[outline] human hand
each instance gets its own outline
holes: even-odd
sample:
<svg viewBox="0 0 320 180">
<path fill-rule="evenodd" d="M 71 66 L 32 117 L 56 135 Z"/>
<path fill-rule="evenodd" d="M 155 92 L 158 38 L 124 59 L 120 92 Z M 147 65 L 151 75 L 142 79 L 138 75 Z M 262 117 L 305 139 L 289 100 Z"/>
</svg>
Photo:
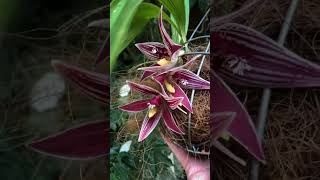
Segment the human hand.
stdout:
<svg viewBox="0 0 320 180">
<path fill-rule="evenodd" d="M 197 159 L 191 156 L 184 150 L 178 147 L 172 143 L 169 139 L 165 137 L 161 134 L 162 137 L 168 146 L 175 155 L 178 161 L 179 161 L 181 165 L 184 169 L 186 173 L 188 180 L 210 180 L 210 164 L 209 160 L 205 160 Z"/>
</svg>

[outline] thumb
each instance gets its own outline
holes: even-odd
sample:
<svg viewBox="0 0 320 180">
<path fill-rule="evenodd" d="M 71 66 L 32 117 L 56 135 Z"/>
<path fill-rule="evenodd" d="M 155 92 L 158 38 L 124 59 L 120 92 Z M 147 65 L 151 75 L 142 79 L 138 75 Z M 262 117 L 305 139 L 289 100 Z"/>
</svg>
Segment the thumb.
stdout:
<svg viewBox="0 0 320 180">
<path fill-rule="evenodd" d="M 177 159 L 180 163 L 184 169 L 186 169 L 188 164 L 189 158 L 190 158 L 187 152 L 184 150 L 178 147 L 174 144 L 166 137 L 161 133 L 160 133 L 162 138 L 171 150 L 175 155 Z"/>
</svg>

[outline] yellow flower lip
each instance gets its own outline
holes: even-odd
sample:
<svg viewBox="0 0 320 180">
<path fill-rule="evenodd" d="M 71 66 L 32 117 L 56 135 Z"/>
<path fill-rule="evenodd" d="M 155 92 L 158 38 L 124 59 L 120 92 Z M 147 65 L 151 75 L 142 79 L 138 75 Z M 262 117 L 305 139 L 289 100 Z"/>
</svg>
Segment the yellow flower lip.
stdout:
<svg viewBox="0 0 320 180">
<path fill-rule="evenodd" d="M 166 88 L 168 91 L 168 92 L 173 93 L 175 93 L 175 88 L 166 80 L 164 80 L 164 84 Z"/>
<path fill-rule="evenodd" d="M 153 107 L 149 110 L 148 115 L 148 117 L 151 118 L 157 113 L 157 107 Z"/>
<path fill-rule="evenodd" d="M 158 65 L 163 66 L 167 65 L 171 63 L 171 61 L 166 60 L 168 59 L 163 58 L 158 61 L 157 62 Z"/>
</svg>

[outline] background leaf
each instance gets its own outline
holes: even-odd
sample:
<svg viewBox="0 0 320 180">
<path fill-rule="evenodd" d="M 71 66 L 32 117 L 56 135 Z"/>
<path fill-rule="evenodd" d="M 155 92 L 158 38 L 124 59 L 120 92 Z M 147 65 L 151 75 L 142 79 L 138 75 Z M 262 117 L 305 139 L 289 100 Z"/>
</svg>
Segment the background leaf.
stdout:
<svg viewBox="0 0 320 180">
<path fill-rule="evenodd" d="M 113 2 L 112 0 L 110 7 L 111 11 L 110 12 L 111 16 L 110 21 L 110 36 L 111 34 L 110 41 L 111 46 L 110 55 L 110 71 L 112 71 L 112 67 L 113 68 L 117 58 L 121 51 L 121 48 L 123 43 L 126 38 L 126 34 L 128 34 L 132 20 L 139 6 L 142 2 L 144 0 L 134 0 L 136 1 L 128 0 L 114 0 Z"/>
<path fill-rule="evenodd" d="M 141 33 L 149 21 L 154 18 L 158 18 L 160 13 L 160 7 L 157 6 L 151 3 L 145 3 L 140 0 L 134 1 L 123 0 L 120 2 L 117 0 L 112 2 L 111 7 L 111 41 L 110 39 L 111 47 L 110 57 L 111 65 L 110 63 L 111 72 L 116 62 L 117 58 L 122 51 L 132 42 L 137 35 Z M 174 28 L 178 28 L 176 26 L 166 13 L 164 13 L 164 19 L 174 26 Z"/>
<path fill-rule="evenodd" d="M 131 26 L 128 33 L 126 34 L 128 35 L 126 39 L 123 43 L 121 48 L 120 51 L 123 51 L 134 39 L 137 35 L 141 33 L 149 21 L 154 18 L 158 18 L 160 13 L 160 7 L 157 6 L 151 3 L 141 3 L 134 18 L 133 18 Z M 163 18 L 171 24 L 173 24 L 173 23 L 167 14 L 163 13 Z"/>
</svg>

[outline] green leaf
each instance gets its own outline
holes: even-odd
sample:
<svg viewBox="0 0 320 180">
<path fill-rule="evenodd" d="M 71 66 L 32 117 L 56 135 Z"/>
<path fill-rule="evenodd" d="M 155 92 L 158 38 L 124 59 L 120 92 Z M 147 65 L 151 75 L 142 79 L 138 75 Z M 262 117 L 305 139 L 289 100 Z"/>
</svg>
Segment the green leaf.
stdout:
<svg viewBox="0 0 320 180">
<path fill-rule="evenodd" d="M 150 3 L 142 3 L 139 7 L 135 16 L 133 19 L 131 26 L 128 33 L 127 32 L 128 35 L 126 39 L 123 43 L 121 48 L 121 52 L 122 51 L 133 41 L 135 37 L 143 31 L 146 25 L 150 20 L 154 18 L 156 19 L 159 17 L 160 11 L 160 7 Z M 163 13 L 163 18 L 171 24 L 173 23 L 167 14 Z"/>
<path fill-rule="evenodd" d="M 133 41 L 136 36 L 142 32 L 146 25 L 150 20 L 154 18 L 158 18 L 160 13 L 160 7 L 157 6 L 151 3 L 142 3 L 142 0 L 116 0 L 111 3 L 111 18 L 110 23 L 111 31 L 111 37 L 110 41 L 111 45 L 110 54 L 110 64 L 111 72 L 116 62 L 117 58 L 122 51 Z M 164 14 L 164 19 L 172 24 L 174 24 L 168 16 L 169 15 Z"/>
<path fill-rule="evenodd" d="M 176 27 L 177 32 L 172 28 L 173 35 L 173 39 L 178 43 L 182 43 L 186 41 L 187 31 L 188 33 L 189 19 L 190 7 L 189 0 L 158 0 L 167 8 L 171 15 L 171 20 L 176 24 L 177 28 Z M 181 37 L 177 37 L 180 33 Z"/>
<path fill-rule="evenodd" d="M 133 18 L 139 6 L 142 2 L 143 0 L 114 0 L 111 2 L 110 9 L 110 42 L 111 46 L 110 51 L 110 71 L 112 71 L 112 67 L 113 68 L 117 58 L 121 51 L 121 49 L 122 45 L 126 38 L 126 34 L 128 33 Z"/>
</svg>

